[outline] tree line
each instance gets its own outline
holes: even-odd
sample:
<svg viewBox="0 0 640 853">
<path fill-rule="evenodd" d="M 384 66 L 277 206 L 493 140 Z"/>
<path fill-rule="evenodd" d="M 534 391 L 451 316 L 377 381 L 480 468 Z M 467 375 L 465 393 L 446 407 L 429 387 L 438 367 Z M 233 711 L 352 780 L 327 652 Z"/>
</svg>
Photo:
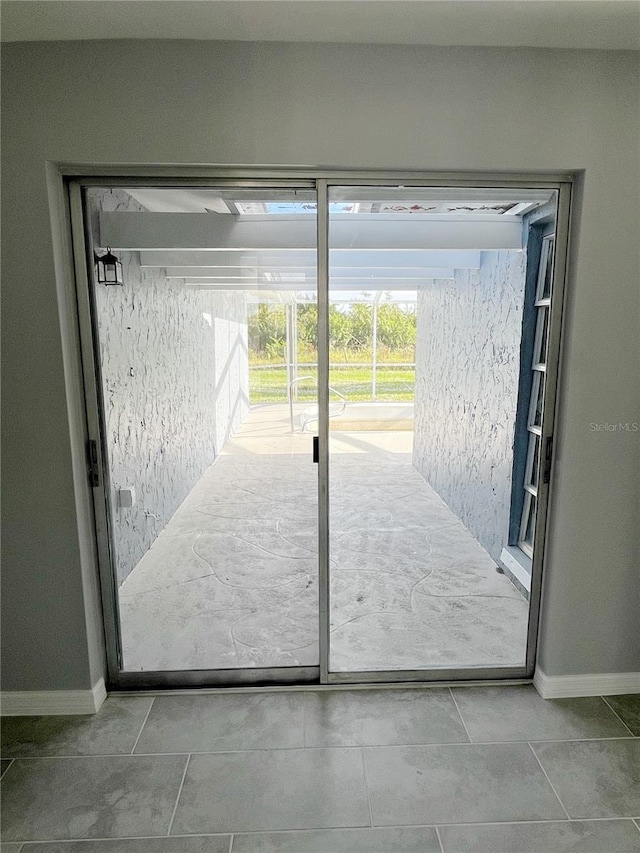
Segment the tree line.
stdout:
<svg viewBox="0 0 640 853">
<path fill-rule="evenodd" d="M 329 304 L 329 341 L 332 348 L 358 351 L 371 347 L 373 338 L 373 308 L 371 304 L 354 303 L 340 306 Z M 286 338 L 286 319 L 285 306 L 263 303 L 257 305 L 248 318 L 249 347 L 255 352 L 267 356 L 275 357 L 283 354 Z M 415 344 L 416 330 L 416 312 L 396 304 L 380 303 L 377 310 L 377 344 L 392 350 L 406 348 Z M 317 349 L 317 306 L 311 303 L 296 305 L 297 317 L 298 341 Z"/>
</svg>

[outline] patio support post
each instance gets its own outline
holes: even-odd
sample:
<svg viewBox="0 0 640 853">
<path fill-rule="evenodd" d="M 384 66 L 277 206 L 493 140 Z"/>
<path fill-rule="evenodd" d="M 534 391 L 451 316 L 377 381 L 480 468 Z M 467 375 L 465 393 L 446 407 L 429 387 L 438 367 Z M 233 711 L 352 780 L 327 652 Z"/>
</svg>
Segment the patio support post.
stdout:
<svg viewBox="0 0 640 853">
<path fill-rule="evenodd" d="M 375 296 L 372 307 L 372 393 L 372 400 L 377 400 L 377 338 L 378 316 L 378 306 L 382 291 L 378 291 Z"/>
<path fill-rule="evenodd" d="M 298 329 L 297 302 L 295 294 L 292 294 L 292 303 L 290 307 L 291 313 L 290 335 L 291 337 L 290 346 L 291 344 L 292 382 L 299 376 L 298 363 Z M 295 387 L 295 394 L 297 400 L 297 384 Z"/>
<path fill-rule="evenodd" d="M 294 393 L 291 387 L 291 383 L 293 379 L 292 364 L 291 341 L 291 304 L 287 303 L 285 306 L 285 355 L 287 379 L 287 392 L 291 398 Z"/>
</svg>

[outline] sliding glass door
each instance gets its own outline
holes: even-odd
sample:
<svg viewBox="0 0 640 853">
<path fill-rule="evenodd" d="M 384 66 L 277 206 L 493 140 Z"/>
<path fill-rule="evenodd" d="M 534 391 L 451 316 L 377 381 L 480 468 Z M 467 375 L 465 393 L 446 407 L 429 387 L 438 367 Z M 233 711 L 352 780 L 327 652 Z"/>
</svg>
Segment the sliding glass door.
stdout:
<svg viewBox="0 0 640 853">
<path fill-rule="evenodd" d="M 190 683 L 195 681 L 317 680 L 319 672 L 318 619 L 318 468 L 313 459 L 313 438 L 318 428 L 316 198 L 313 186 L 215 186 L 162 188 L 129 184 L 116 187 L 88 186 L 83 191 L 90 278 L 88 290 L 93 327 L 104 473 L 101 510 L 108 526 L 109 590 L 113 612 L 112 666 L 118 683 Z M 120 282 L 110 282 L 100 273 L 112 255 L 121 266 Z"/>
<path fill-rule="evenodd" d="M 329 629 L 327 677 L 330 681 L 375 681 L 525 675 L 531 634 L 530 581 L 535 529 L 535 495 L 541 463 L 542 405 L 551 293 L 553 239 L 545 236 L 540 253 L 537 233 L 554 228 L 558 193 L 549 188 L 448 187 L 376 184 L 330 186 L 328 196 L 328 448 L 329 516 L 328 565 Z M 513 472 L 525 458 L 525 499 L 514 512 L 520 528 L 512 540 L 512 493 L 522 494 L 522 478 Z M 533 375 L 527 341 L 534 334 Z M 532 400 L 521 425 L 524 398 Z M 524 570 L 517 575 L 513 569 L 519 558 Z"/>
<path fill-rule="evenodd" d="M 366 176 L 358 180 L 312 176 L 210 181 L 76 181 L 70 186 L 89 438 L 88 455 L 95 514 L 112 686 L 428 680 L 455 678 L 521 677 L 532 672 L 549 474 L 560 316 L 568 189 L 550 184 L 415 181 Z"/>
</svg>

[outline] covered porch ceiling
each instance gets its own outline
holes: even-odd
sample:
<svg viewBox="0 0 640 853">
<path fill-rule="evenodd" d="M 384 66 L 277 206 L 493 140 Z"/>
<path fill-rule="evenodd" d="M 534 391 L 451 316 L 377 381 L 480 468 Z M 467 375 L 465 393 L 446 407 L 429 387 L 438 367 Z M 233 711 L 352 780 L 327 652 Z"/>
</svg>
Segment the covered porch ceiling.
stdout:
<svg viewBox="0 0 640 853">
<path fill-rule="evenodd" d="M 100 213 L 100 243 L 117 251 L 139 251 L 141 267 L 163 267 L 167 279 L 181 279 L 187 287 L 212 290 L 239 291 L 280 301 L 309 301 L 316 289 L 316 199 L 314 189 L 196 188 L 137 187 L 124 190 L 142 207 L 140 211 L 104 211 Z M 360 292 L 387 292 L 392 299 L 400 299 L 437 279 L 452 279 L 456 269 L 479 269 L 482 251 L 522 251 L 524 215 L 552 201 L 553 190 L 517 188 L 331 187 L 330 191 L 329 220 L 329 258 L 332 293 L 351 296 Z"/>
</svg>

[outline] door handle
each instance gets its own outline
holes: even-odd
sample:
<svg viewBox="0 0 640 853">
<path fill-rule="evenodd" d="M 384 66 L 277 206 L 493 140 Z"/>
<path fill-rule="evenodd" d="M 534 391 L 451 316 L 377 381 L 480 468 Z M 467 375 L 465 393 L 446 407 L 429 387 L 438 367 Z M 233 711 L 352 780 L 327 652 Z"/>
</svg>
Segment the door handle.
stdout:
<svg viewBox="0 0 640 853">
<path fill-rule="evenodd" d="M 319 436 L 313 436 L 313 463 L 317 464 L 319 461 Z"/>
<path fill-rule="evenodd" d="M 100 482 L 99 477 L 99 466 L 98 459 L 97 442 L 94 440 L 88 440 L 87 445 L 88 473 L 89 482 L 90 486 L 94 488 L 99 486 Z"/>
<path fill-rule="evenodd" d="M 550 482 L 553 451 L 553 437 L 548 437 L 545 444 L 544 465 L 542 482 L 546 484 Z"/>
</svg>

